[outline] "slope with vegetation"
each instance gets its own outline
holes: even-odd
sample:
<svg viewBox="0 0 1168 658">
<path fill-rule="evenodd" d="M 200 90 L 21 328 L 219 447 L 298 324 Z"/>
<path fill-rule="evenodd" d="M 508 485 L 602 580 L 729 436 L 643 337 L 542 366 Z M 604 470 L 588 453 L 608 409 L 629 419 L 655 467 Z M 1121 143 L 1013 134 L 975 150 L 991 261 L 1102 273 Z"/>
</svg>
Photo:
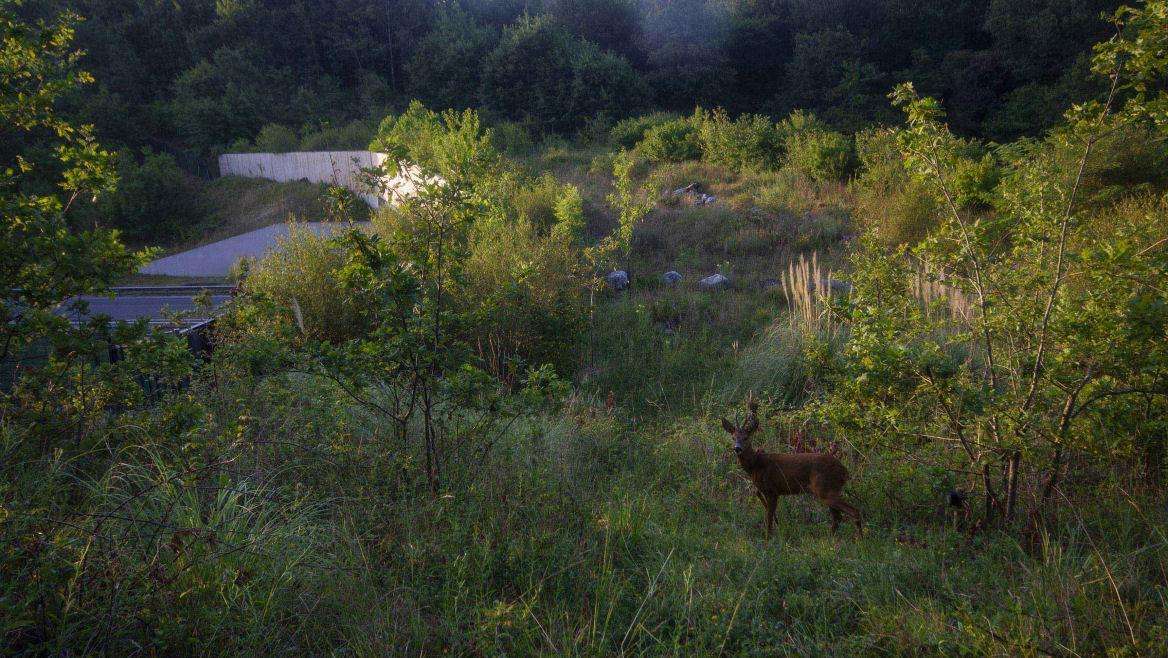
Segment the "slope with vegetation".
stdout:
<svg viewBox="0 0 1168 658">
<path fill-rule="evenodd" d="M 689 113 L 696 104 L 781 118 L 797 108 L 813 112 L 834 129 L 848 132 L 898 118 L 884 97 L 896 82 L 912 79 L 924 94 L 943 100 L 956 133 L 1001 141 L 1043 134 L 1075 100 L 1105 92 L 1104 82 L 1090 74 L 1090 44 L 1111 34 L 1105 16 L 1120 4 L 1114 0 L 954 1 L 899 0 L 820 2 L 800 0 L 602 0 L 483 0 L 443 2 L 420 0 L 186 0 L 172 3 L 129 0 L 4 0 L 23 20 L 50 19 L 66 10 L 80 15 L 76 35 L 82 69 L 93 72 L 97 83 L 70 90 L 59 110 L 75 124 L 92 124 L 98 141 L 118 154 L 123 197 L 135 190 L 159 189 L 161 219 L 141 214 L 133 200 L 114 197 L 92 209 L 82 199 L 70 209 L 74 226 L 118 226 L 130 238 L 165 241 L 172 230 L 206 214 L 190 191 L 215 175 L 215 155 L 229 151 L 347 150 L 365 147 L 383 116 L 402 112 L 414 98 L 436 109 L 478 107 L 501 136 L 533 132 L 537 142 L 552 134 L 601 141 L 614 122 L 653 110 Z M 6 158 L 20 151 L 24 139 L 0 146 Z"/>
<path fill-rule="evenodd" d="M 67 295 L 103 289 L 138 263 L 109 231 L 70 228 L 70 197 L 101 192 L 117 162 L 55 112 L 53 100 L 77 85 L 68 21 L 33 28 L 4 16 L 3 117 L 24 140 L 65 147 L 29 150 L 26 167 L 3 181 L 5 253 L 3 356 L 51 343 L 51 357 L 0 397 L 0 645 L 9 653 L 736 655 L 1161 655 L 1168 644 L 1164 469 L 1168 403 L 1168 185 L 1167 6 L 1157 0 L 1115 14 L 1116 35 L 1094 48 L 1095 90 L 1044 135 L 1002 144 L 950 130 L 939 102 L 901 84 L 889 99 L 904 117 L 894 125 L 850 130 L 828 112 L 732 113 L 718 107 L 627 117 L 579 141 L 538 135 L 484 111 L 435 111 L 418 101 L 381 119 L 368 145 L 427 173 L 418 197 L 373 214 L 373 230 L 328 239 L 302 232 L 247 273 L 239 296 L 217 323 L 215 352 L 195 358 L 176 340 L 138 327 L 67 326 L 48 311 Z M 772 451 L 834 451 L 853 473 L 846 495 L 865 513 L 865 531 L 832 534 L 813 500 L 784 501 L 773 541 L 763 540 L 762 512 L 719 424 L 751 392 L 760 399 L 760 444 Z M 546 41 L 547 20 L 508 27 L 510 44 Z M 93 357 L 110 340 L 124 345 L 125 359 L 112 364 Z M 603 277 L 616 267 L 632 275 L 628 290 L 611 290 Z M 704 291 L 695 281 L 718 271 L 731 287 Z M 623 43 L 614 25 L 591 25 L 593 38 Z M 242 18 L 265 3 L 216 3 Z M 71 270 L 43 267 L 66 248 Z M 63 192 L 40 183 L 62 171 Z M 477 44 L 494 38 L 460 23 Z M 715 201 L 676 191 L 694 184 Z"/>
</svg>

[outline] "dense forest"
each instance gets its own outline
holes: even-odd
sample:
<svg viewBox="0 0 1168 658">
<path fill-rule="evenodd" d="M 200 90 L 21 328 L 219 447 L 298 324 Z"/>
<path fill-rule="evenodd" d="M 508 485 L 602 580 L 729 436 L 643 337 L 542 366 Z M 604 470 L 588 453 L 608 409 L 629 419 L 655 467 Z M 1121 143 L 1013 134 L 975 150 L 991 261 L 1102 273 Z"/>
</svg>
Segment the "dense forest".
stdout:
<svg viewBox="0 0 1168 658">
<path fill-rule="evenodd" d="M 833 655 L 1164 656 L 1168 642 L 1168 3 L 1047 0 L 702 1 L 0 0 L 0 653 L 7 655 Z M 217 175 L 219 153 L 368 149 L 387 156 L 370 181 L 408 173 L 417 190 L 374 209 L 340 186 Z M 236 261 L 226 277 L 145 275 L 140 268 L 158 257 L 270 227 L 288 229 L 272 250 Z M 194 310 L 126 323 L 86 311 L 91 302 L 181 285 L 198 289 Z"/>
<path fill-rule="evenodd" d="M 1089 71 L 1090 46 L 1111 34 L 1105 19 L 1120 3 L 1109 0 L 875 0 L 871 1 L 637 0 L 487 0 L 440 2 L 421 0 L 29 0 L 24 14 L 48 18 L 68 9 L 83 17 L 75 43 L 86 53 L 80 63 L 98 81 L 68 102 L 78 121 L 95 124 L 103 144 L 172 152 L 196 168 L 197 159 L 254 138 L 268 124 L 282 125 L 298 135 L 330 128 L 336 141 L 362 147 L 362 132 L 349 123 L 376 120 L 416 98 L 436 109 L 480 107 L 489 121 L 514 120 L 541 132 L 596 133 L 597 124 L 654 109 L 689 112 L 697 105 L 782 117 L 794 109 L 812 111 L 835 128 L 848 130 L 897 119 L 885 99 L 893 84 L 912 79 L 922 93 L 943 100 L 954 132 L 1001 141 L 1039 133 L 1053 125 L 1071 103 L 1099 90 Z"/>
<path fill-rule="evenodd" d="M 654 111 L 688 113 L 698 106 L 782 118 L 795 109 L 812 112 L 827 125 L 845 133 L 898 120 L 886 97 L 893 85 L 911 79 L 921 93 L 944 102 L 949 126 L 959 135 L 999 141 L 1038 135 L 1054 125 L 1071 103 L 1103 92 L 1103 84 L 1090 73 L 1091 46 L 1113 29 L 1105 19 L 1120 3 L 1101 0 L 911 2 L 904 0 L 810 2 L 574 0 L 438 2 L 423 0 L 201 0 L 176 2 L 128 0 L 27 0 L 17 9 L 26 20 L 45 20 L 70 11 L 81 19 L 75 28 L 80 67 L 94 76 L 95 84 L 80 86 L 61 99 L 61 113 L 77 123 L 93 125 L 97 142 L 117 153 L 122 190 L 95 208 L 80 203 L 72 209 L 76 224 L 119 227 L 129 243 L 174 245 L 216 224 L 215 191 L 205 191 L 199 180 L 214 177 L 221 152 L 365 149 L 384 115 L 402 111 L 415 98 L 435 110 L 476 108 L 499 137 L 521 146 L 556 135 L 598 143 L 618 120 Z"/>
</svg>

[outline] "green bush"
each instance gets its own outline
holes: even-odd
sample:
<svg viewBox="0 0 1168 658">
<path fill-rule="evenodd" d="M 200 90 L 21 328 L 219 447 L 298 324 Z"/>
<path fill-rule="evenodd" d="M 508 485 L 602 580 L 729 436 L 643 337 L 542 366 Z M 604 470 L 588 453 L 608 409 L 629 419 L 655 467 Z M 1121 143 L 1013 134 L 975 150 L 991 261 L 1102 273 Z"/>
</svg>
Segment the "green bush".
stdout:
<svg viewBox="0 0 1168 658">
<path fill-rule="evenodd" d="M 774 213 L 791 213 L 801 216 L 827 211 L 838 211 L 846 206 L 840 183 L 833 181 L 817 181 L 789 164 L 776 171 L 758 177 L 754 193 L 754 203 L 759 207 Z"/>
<path fill-rule="evenodd" d="M 509 121 L 504 121 L 491 126 L 492 143 L 504 154 L 515 156 L 527 155 L 535 146 L 535 141 L 528 126 L 522 123 Z"/>
<path fill-rule="evenodd" d="M 854 170 L 856 162 L 854 147 L 851 139 L 841 133 L 823 130 L 813 129 L 796 132 L 787 140 L 787 164 L 813 180 L 823 182 L 845 180 Z"/>
<path fill-rule="evenodd" d="M 483 130 L 478 113 L 473 110 L 434 112 L 415 99 L 402 114 L 385 116 L 369 146 L 370 150 L 387 153 L 393 160 L 411 162 L 419 165 L 426 174 L 440 176 L 450 183 L 475 186 L 485 183 L 498 167 L 501 159 L 493 144 L 490 133 Z"/>
<path fill-rule="evenodd" d="M 527 185 L 519 185 L 513 194 L 512 201 L 518 221 L 528 224 L 541 234 L 546 234 L 557 222 L 557 208 L 564 193 L 564 189 L 552 175 L 546 174 Z"/>
<path fill-rule="evenodd" d="M 655 113 L 626 118 L 616 123 L 610 130 L 610 138 L 614 146 L 632 150 L 644 137 L 646 133 L 650 128 L 683 118 L 675 113 L 655 112 Z"/>
<path fill-rule="evenodd" d="M 720 108 L 708 111 L 698 108 L 690 120 L 698 131 L 703 156 L 707 161 L 732 167 L 744 171 L 774 170 L 781 166 L 785 150 L 784 130 L 768 118 L 760 115 L 742 115 L 731 122 L 727 113 Z"/>
<path fill-rule="evenodd" d="M 355 120 L 341 126 L 323 125 L 313 130 L 305 132 L 297 150 L 308 151 L 361 150 L 366 148 L 375 133 L 376 125 L 368 120 Z"/>
<path fill-rule="evenodd" d="M 345 259 L 343 251 L 328 238 L 317 234 L 305 227 L 292 223 L 287 238 L 281 240 L 279 247 L 248 269 L 243 289 L 250 295 L 270 301 L 281 318 L 296 327 L 299 333 L 306 339 L 336 342 L 363 335 L 365 328 L 360 311 L 348 303 L 344 287 L 338 276 Z"/>
<path fill-rule="evenodd" d="M 459 109 L 474 106 L 479 89 L 483 61 L 497 39 L 496 30 L 484 26 L 464 10 L 446 8 L 439 11 L 432 28 L 417 43 L 405 67 L 410 93 L 430 106 L 441 109 Z"/>
<path fill-rule="evenodd" d="M 987 208 L 992 205 L 994 189 L 999 181 L 1001 173 L 998 164 L 992 154 L 987 152 L 979 156 L 975 154 L 956 162 L 952 183 L 957 204 L 963 208 Z"/>
<path fill-rule="evenodd" d="M 637 108 L 646 94 L 644 83 L 626 60 L 572 34 L 548 16 L 524 18 L 505 31 L 497 46 L 485 59 L 480 90 L 485 109 L 500 116 L 530 120 L 538 129 L 565 132 L 574 130 L 596 115 L 622 116 Z"/>
<path fill-rule="evenodd" d="M 266 123 L 290 121 L 291 105 L 287 90 L 296 88 L 286 69 L 265 69 L 258 65 L 259 58 L 253 48 L 222 46 L 210 56 L 177 76 L 173 84 L 174 97 L 166 104 L 165 112 L 183 141 L 199 153 L 208 155 L 239 139 L 253 137 Z"/>
<path fill-rule="evenodd" d="M 515 383 L 528 366 L 551 364 L 559 374 L 573 372 L 585 315 L 579 296 L 580 282 L 576 276 L 578 255 L 574 250 L 569 227 L 557 230 L 558 225 L 544 235 L 529 222 L 482 222 L 476 229 L 472 238 L 463 285 L 455 292 L 460 308 L 473 309 L 474 331 L 480 338 L 480 355 L 487 370 L 505 382 Z"/>
<path fill-rule="evenodd" d="M 1163 192 L 1168 186 L 1168 140 L 1156 136 L 1152 131 L 1140 126 L 1127 126 L 1099 141 L 1084 173 L 1083 188 L 1096 205 L 1108 204 L 1120 198 L 1151 192 Z"/>
<path fill-rule="evenodd" d="M 855 139 L 861 165 L 861 172 L 851 185 L 854 198 L 855 215 L 861 224 L 887 245 L 915 244 L 925 237 L 939 222 L 939 210 L 933 194 L 922 183 L 910 177 L 896 144 L 894 130 L 882 129 L 859 133 Z"/>
<path fill-rule="evenodd" d="M 645 133 L 644 139 L 636 145 L 636 150 L 652 162 L 679 162 L 698 159 L 702 153 L 697 131 L 691 123 L 683 118 L 651 126 Z"/>
<path fill-rule="evenodd" d="M 253 151 L 263 153 L 282 153 L 300 150 L 300 140 L 295 131 L 281 124 L 266 124 L 255 137 Z"/>
<path fill-rule="evenodd" d="M 566 240 L 568 244 L 577 245 L 581 244 L 585 236 L 586 222 L 583 207 L 583 200 L 578 187 L 569 184 L 563 186 L 555 207 L 556 226 L 553 230 L 558 233 L 561 239 Z"/>
</svg>

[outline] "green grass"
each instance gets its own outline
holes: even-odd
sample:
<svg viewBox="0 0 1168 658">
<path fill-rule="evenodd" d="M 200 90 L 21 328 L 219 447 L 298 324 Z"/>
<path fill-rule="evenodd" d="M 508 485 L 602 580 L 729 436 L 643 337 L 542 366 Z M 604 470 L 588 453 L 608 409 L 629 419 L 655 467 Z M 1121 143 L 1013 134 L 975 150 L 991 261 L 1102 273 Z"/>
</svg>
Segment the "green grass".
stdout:
<svg viewBox="0 0 1168 658">
<path fill-rule="evenodd" d="M 761 193 L 780 184 L 690 162 L 652 172 L 667 186 L 699 179 L 726 200 L 713 208 L 659 207 L 635 233 L 630 291 L 600 294 L 572 395 L 554 412 L 519 417 L 455 445 L 465 418 L 445 418 L 441 492 L 432 495 L 421 472 L 418 442 L 400 443 L 390 423 L 328 381 L 293 374 L 245 380 L 209 373 L 158 411 L 131 412 L 112 433 L 123 442 L 72 458 L 56 457 L 0 487 L 0 531 L 41 539 L 8 546 L 0 556 L 0 636 L 57 652 L 333 655 L 789 655 L 1162 656 L 1168 639 L 1168 513 L 1160 493 L 1142 491 L 1118 476 L 1062 502 L 1057 519 L 974 533 L 943 506 L 954 474 L 844 447 L 843 458 L 853 476 L 845 493 L 866 515 L 862 537 L 849 527 L 832 537 L 826 512 L 811 499 L 783 499 L 774 540 L 763 539 L 762 513 L 719 425 L 749 390 L 762 395 L 766 411 L 798 404 L 819 376 L 802 355 L 806 338 L 787 323 L 781 293 L 758 286 L 803 250 L 822 246 L 821 260 L 840 263 L 842 219 L 824 206 L 804 215 L 782 205 L 751 211 L 756 202 L 805 192 Z M 304 187 L 217 181 L 223 207 L 259 208 L 231 230 L 274 213 L 287 195 L 304 200 Z M 595 155 L 563 149 L 538 160 L 601 199 L 605 175 L 586 171 Z M 702 293 L 693 282 L 718 267 L 736 277 L 732 291 Z M 783 422 L 770 418 L 756 441 L 771 450 L 785 450 Z M 688 277 L 677 289 L 661 284 L 659 273 L 676 267 Z M 69 522 L 64 525 L 8 513 L 23 506 Z M 595 230 L 608 220 L 599 205 L 589 214 Z M 12 437 L 0 434 L 0 454 L 15 454 Z"/>
<path fill-rule="evenodd" d="M 282 183 L 261 179 L 234 177 L 223 177 L 204 183 L 201 189 L 207 210 L 204 220 L 187 232 L 187 237 L 180 242 L 167 246 L 166 253 L 175 253 L 275 224 L 287 222 L 291 216 L 304 221 L 320 221 L 325 213 L 322 185 L 301 181 Z"/>
<path fill-rule="evenodd" d="M 197 573 L 184 573 L 181 587 L 146 594 L 148 623 L 167 623 L 170 641 L 197 628 L 200 640 L 239 653 L 280 646 L 282 651 L 317 655 L 343 648 L 358 655 L 711 655 L 1098 655 L 1107 647 L 1128 647 L 1130 655 L 1153 655 L 1164 640 L 1164 517 L 1124 502 L 1106 512 L 1070 512 L 1031 548 L 1011 534 L 985 533 L 970 539 L 950 527 L 938 510 L 940 493 L 922 476 L 890 485 L 887 464 L 851 455 L 855 478 L 848 495 L 867 512 L 868 525 L 862 538 L 849 528 L 832 537 L 824 510 L 804 499 L 784 500 L 774 540 L 762 539 L 761 511 L 712 417 L 689 415 L 642 424 L 583 399 L 552 415 L 517 422 L 486 459 L 449 461 L 442 495 L 433 497 L 405 469 L 405 455 L 377 435 L 376 419 L 353 411 L 327 387 L 296 379 L 269 382 L 256 401 L 282 418 L 268 430 L 284 441 L 234 453 L 238 469 L 264 472 L 269 492 L 255 491 L 197 512 L 196 481 L 134 510 L 191 509 L 191 525 L 215 529 L 224 541 L 253 542 L 258 551 L 241 557 L 196 538 L 190 544 L 201 558 Z M 154 552 L 167 574 L 189 555 L 172 557 L 163 535 Z"/>
</svg>

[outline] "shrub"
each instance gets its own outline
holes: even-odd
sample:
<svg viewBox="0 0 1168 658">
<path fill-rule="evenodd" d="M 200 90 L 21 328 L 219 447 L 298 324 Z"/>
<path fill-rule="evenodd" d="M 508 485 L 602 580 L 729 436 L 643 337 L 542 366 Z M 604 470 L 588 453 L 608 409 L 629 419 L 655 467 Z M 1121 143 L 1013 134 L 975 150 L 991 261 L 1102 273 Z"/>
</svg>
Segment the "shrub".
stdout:
<svg viewBox="0 0 1168 658">
<path fill-rule="evenodd" d="M 607 111 L 601 111 L 594 115 L 584 118 L 582 124 L 577 132 L 577 139 L 580 144 L 585 146 L 598 145 L 602 146 L 608 144 L 608 138 L 613 126 L 613 120 Z"/>
<path fill-rule="evenodd" d="M 583 308 L 579 301 L 576 257 L 566 228 L 542 234 L 530 222 L 483 222 L 477 226 L 471 242 L 464 283 L 456 293 L 460 307 L 472 310 L 479 354 L 487 370 L 509 384 L 514 384 L 530 365 L 551 364 L 559 374 L 572 372 L 576 366 L 575 357 L 584 320 Z"/>
<path fill-rule="evenodd" d="M 254 136 L 264 124 L 288 119 L 290 103 L 284 90 L 295 87 L 284 69 L 276 71 L 259 67 L 255 50 L 248 47 L 230 48 L 225 46 L 220 48 L 209 58 L 186 70 L 173 81 L 173 98 L 166 104 L 166 112 L 182 139 L 202 154 L 210 154 L 240 138 Z"/>
<path fill-rule="evenodd" d="M 480 82 L 483 59 L 490 51 L 496 38 L 495 30 L 482 25 L 466 12 L 458 8 L 439 11 L 432 28 L 418 42 L 405 68 L 412 97 L 417 98 L 436 108 L 464 108 L 475 104 Z"/>
<path fill-rule="evenodd" d="M 563 128 L 585 126 L 598 117 L 622 117 L 641 108 L 649 95 L 647 85 L 625 58 L 611 52 L 602 51 L 590 42 L 580 40 L 572 65 L 572 77 L 570 102 L 562 116 L 565 121 Z"/>
<path fill-rule="evenodd" d="M 1083 188 L 1095 204 L 1103 205 L 1123 197 L 1137 195 L 1148 191 L 1159 192 L 1168 187 L 1168 141 L 1141 126 L 1127 126 L 1100 140 L 1084 173 Z"/>
<path fill-rule="evenodd" d="M 571 184 L 562 186 L 560 195 L 555 206 L 556 225 L 554 229 L 562 240 L 566 240 L 568 244 L 579 245 L 583 240 L 586 227 L 586 221 L 583 209 L 583 202 L 581 194 L 577 187 Z"/>
<path fill-rule="evenodd" d="M 354 120 L 342 126 L 323 125 L 310 132 L 306 132 L 301 140 L 299 150 L 308 151 L 359 150 L 366 148 L 375 133 L 376 126 L 370 120 Z"/>
<path fill-rule="evenodd" d="M 531 120 L 540 130 L 569 131 L 578 127 L 587 119 L 602 113 L 618 117 L 635 108 L 645 95 L 644 83 L 624 58 L 600 50 L 593 44 L 573 35 L 548 17 L 525 18 L 507 29 L 497 46 L 484 60 L 480 91 L 485 108 L 502 117 Z"/>
<path fill-rule="evenodd" d="M 842 207 L 843 201 L 841 193 L 842 187 L 838 182 L 818 182 L 792 166 L 786 166 L 777 171 L 760 178 L 756 195 L 756 205 L 769 211 L 777 213 L 787 212 L 803 215 Z"/>
<path fill-rule="evenodd" d="M 535 146 L 535 142 L 527 125 L 511 121 L 505 121 L 495 124 L 491 129 L 492 143 L 503 153 L 510 155 L 524 155 L 530 152 Z"/>
<path fill-rule="evenodd" d="M 698 108 L 691 119 L 698 131 L 703 157 L 710 162 L 730 166 L 740 170 L 773 170 L 781 166 L 785 148 L 783 130 L 766 117 L 758 115 L 743 115 L 732 121 L 721 107 L 709 112 Z"/>
<path fill-rule="evenodd" d="M 980 157 L 975 156 L 961 159 L 955 165 L 953 176 L 953 185 L 956 203 L 963 208 L 988 208 L 992 203 L 994 190 L 1000 178 L 1000 170 L 996 161 L 991 153 L 982 153 Z"/>
<path fill-rule="evenodd" d="M 697 131 L 689 121 L 682 119 L 677 119 L 655 125 L 645 131 L 644 138 L 636 146 L 636 150 L 653 162 L 679 162 L 701 158 L 702 153 Z"/>
<path fill-rule="evenodd" d="M 557 211 L 561 198 L 565 191 L 552 175 L 546 173 L 528 185 L 518 186 L 514 193 L 512 201 L 518 221 L 531 225 L 539 234 L 546 234 L 557 222 Z"/>
<path fill-rule="evenodd" d="M 787 143 L 787 165 L 816 181 L 840 181 L 845 179 L 853 172 L 855 165 L 855 154 L 852 140 L 840 133 L 826 130 L 811 129 L 793 133 Z"/>
<path fill-rule="evenodd" d="M 655 113 L 627 118 L 617 122 L 610 130 L 610 139 L 615 146 L 627 149 L 632 149 L 642 140 L 649 129 L 659 125 L 680 119 L 679 115 L 672 113 L 655 112 Z"/>
<path fill-rule="evenodd" d="M 809 112 L 799 109 L 795 109 L 788 116 L 781 121 L 780 128 L 789 138 L 800 133 L 814 131 L 824 131 L 828 130 L 827 125 L 820 121 L 814 113 Z"/>
<path fill-rule="evenodd" d="M 910 177 L 895 143 L 895 131 L 882 129 L 858 134 L 856 138 L 857 149 L 862 166 L 860 175 L 853 181 L 851 188 L 854 195 L 855 216 L 868 230 L 886 245 L 914 244 L 924 238 L 939 221 L 935 196 L 920 182 Z"/>
<path fill-rule="evenodd" d="M 401 115 L 388 115 L 382 121 L 369 147 L 372 151 L 382 151 L 397 159 L 430 165 L 435 158 L 434 147 L 442 130 L 441 118 L 439 114 L 425 107 L 420 101 L 414 100 Z"/>
<path fill-rule="evenodd" d="M 263 153 L 279 153 L 290 152 L 299 150 L 300 140 L 294 131 L 286 126 L 279 124 L 266 124 L 256 136 L 253 151 Z"/>
<path fill-rule="evenodd" d="M 401 115 L 384 117 L 370 146 L 371 150 L 387 153 L 395 161 L 416 163 L 427 176 L 440 176 L 448 183 L 462 185 L 476 185 L 498 168 L 500 158 L 492 143 L 490 134 L 483 130 L 478 113 L 472 110 L 458 112 L 447 110 L 440 114 L 430 110 L 415 99 Z"/>
<path fill-rule="evenodd" d="M 272 302 L 276 310 L 287 322 L 294 323 L 305 338 L 335 342 L 362 335 L 365 328 L 358 310 L 347 303 L 344 288 L 337 275 L 344 262 L 344 254 L 329 238 L 317 234 L 305 227 L 292 223 L 287 238 L 280 241 L 279 247 L 249 268 L 244 288 L 247 293 Z"/>
</svg>

